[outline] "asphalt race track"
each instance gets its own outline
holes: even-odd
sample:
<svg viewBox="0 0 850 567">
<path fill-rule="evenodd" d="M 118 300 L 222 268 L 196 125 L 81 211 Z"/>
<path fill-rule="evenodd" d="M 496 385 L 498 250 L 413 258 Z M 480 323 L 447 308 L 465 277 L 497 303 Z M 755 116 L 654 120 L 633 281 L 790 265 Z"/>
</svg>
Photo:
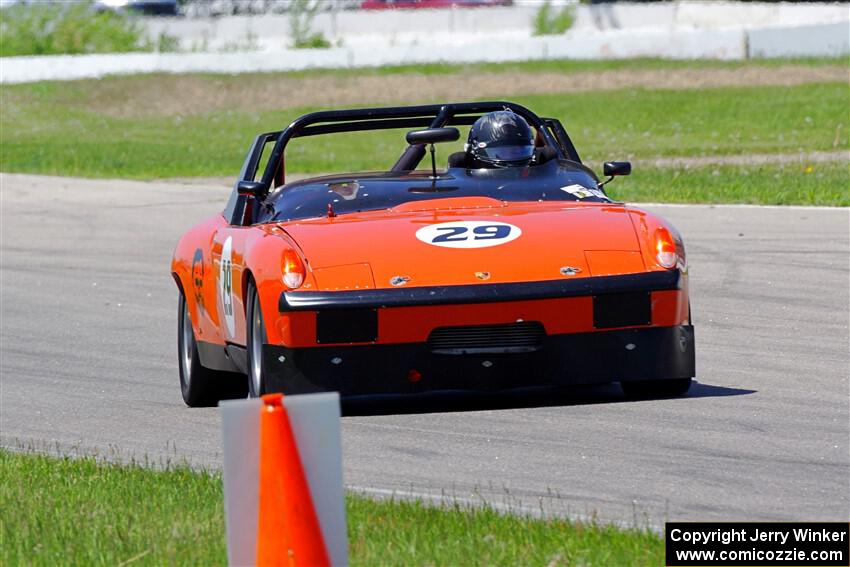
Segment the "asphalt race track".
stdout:
<svg viewBox="0 0 850 567">
<path fill-rule="evenodd" d="M 691 268 L 692 303 L 697 333 L 697 383 L 685 399 L 626 402 L 617 386 L 493 397 L 437 397 L 403 403 L 371 402 L 346 406 L 343 428 L 345 478 L 348 486 L 378 495 L 396 494 L 488 502 L 513 509 L 657 526 L 666 520 L 847 520 L 850 515 L 850 403 L 848 337 L 848 297 L 850 212 L 846 209 L 683 206 L 651 206 L 674 222 L 685 236 Z M 170 255 L 179 235 L 193 223 L 221 209 L 228 190 L 220 187 L 117 181 L 96 181 L 2 174 L 0 285 L 2 289 L 0 428 L 2 444 L 157 461 L 187 459 L 196 465 L 217 466 L 220 461 L 219 410 L 185 408 L 179 394 L 176 353 L 176 290 L 169 273 Z"/>
</svg>

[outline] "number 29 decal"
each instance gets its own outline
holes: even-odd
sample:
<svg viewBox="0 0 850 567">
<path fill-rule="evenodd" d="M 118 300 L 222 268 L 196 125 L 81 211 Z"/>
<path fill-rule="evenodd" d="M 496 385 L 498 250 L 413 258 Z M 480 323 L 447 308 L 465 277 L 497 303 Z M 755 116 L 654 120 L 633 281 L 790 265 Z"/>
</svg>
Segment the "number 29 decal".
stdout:
<svg viewBox="0 0 850 567">
<path fill-rule="evenodd" d="M 233 306 L 232 271 L 232 237 L 228 236 L 223 246 L 220 262 L 219 281 L 219 293 L 222 304 L 222 311 L 227 329 L 228 337 L 232 338 L 235 334 L 235 322 Z"/>
<path fill-rule="evenodd" d="M 420 228 L 416 233 L 417 239 L 430 245 L 453 248 L 480 248 L 496 246 L 512 241 L 519 237 L 523 233 L 519 227 L 506 223 L 487 221 L 459 221 L 434 224 Z"/>
</svg>

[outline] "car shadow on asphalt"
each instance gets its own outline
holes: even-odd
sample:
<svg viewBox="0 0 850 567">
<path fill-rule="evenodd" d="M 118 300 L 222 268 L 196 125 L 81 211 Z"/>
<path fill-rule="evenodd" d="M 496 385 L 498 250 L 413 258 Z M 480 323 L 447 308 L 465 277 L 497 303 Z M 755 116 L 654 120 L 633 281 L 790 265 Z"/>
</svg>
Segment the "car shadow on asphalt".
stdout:
<svg viewBox="0 0 850 567">
<path fill-rule="evenodd" d="M 757 390 L 716 386 L 702 383 L 694 381 L 691 387 L 685 397 L 690 398 L 718 397 L 747 395 L 757 393 Z"/>
<path fill-rule="evenodd" d="M 372 416 L 383 415 L 481 411 L 511 409 L 520 409 L 599 404 L 624 403 L 639 403 L 625 397 L 618 383 L 601 385 L 561 387 L 541 387 L 509 390 L 496 392 L 444 391 L 402 396 L 381 395 L 377 396 L 361 396 L 343 399 L 341 404 L 342 416 Z M 687 394 L 676 399 L 721 397 L 753 394 L 755 390 L 717 386 L 694 381 Z"/>
</svg>

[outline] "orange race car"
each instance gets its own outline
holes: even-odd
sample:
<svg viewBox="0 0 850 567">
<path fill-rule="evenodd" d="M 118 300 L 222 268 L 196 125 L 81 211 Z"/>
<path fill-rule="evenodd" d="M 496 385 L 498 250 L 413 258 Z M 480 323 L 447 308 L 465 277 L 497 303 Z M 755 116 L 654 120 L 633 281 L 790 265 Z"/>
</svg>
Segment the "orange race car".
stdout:
<svg viewBox="0 0 850 567">
<path fill-rule="evenodd" d="M 691 323 L 685 250 L 677 229 L 657 216 L 609 199 L 595 173 L 583 164 L 561 123 L 506 101 L 315 112 L 301 117 L 285 129 L 256 137 L 224 210 L 186 232 L 175 249 L 171 271 L 179 290 L 179 372 L 183 398 L 189 406 L 215 404 L 221 397 L 333 390 L 345 395 L 411 393 L 452 389 L 488 390 L 532 386 L 620 382 L 629 396 L 668 396 L 686 393 L 694 373 L 694 332 Z M 387 172 L 329 175 L 285 184 L 284 150 L 293 138 L 324 134 L 405 128 L 407 146 Z M 433 144 L 459 140 L 458 126 L 471 126 L 464 151 L 451 154 L 446 171 L 437 171 Z M 628 175 L 629 162 L 607 162 L 605 176 Z M 416 169 L 430 149 L 429 168 Z"/>
</svg>

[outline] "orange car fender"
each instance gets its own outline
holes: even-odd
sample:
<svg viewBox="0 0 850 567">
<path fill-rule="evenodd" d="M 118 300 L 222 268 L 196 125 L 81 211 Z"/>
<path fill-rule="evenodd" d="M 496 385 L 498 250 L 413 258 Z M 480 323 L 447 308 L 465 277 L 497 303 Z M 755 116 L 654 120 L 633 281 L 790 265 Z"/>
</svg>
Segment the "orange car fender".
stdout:
<svg viewBox="0 0 850 567">
<path fill-rule="evenodd" d="M 280 345 L 285 330 L 290 322 L 288 316 L 279 314 L 278 307 L 281 293 L 289 289 L 283 284 L 282 260 L 284 251 L 288 249 L 295 250 L 303 262 L 305 270 L 305 279 L 299 290 L 315 289 L 315 281 L 308 262 L 294 242 L 281 230 L 276 230 L 274 226 L 259 228 L 252 234 L 246 247 L 245 260 L 245 267 L 242 284 L 243 294 L 247 294 L 249 278 L 253 280 L 257 289 L 266 329 L 267 342 Z M 247 305 L 247 297 L 244 297 L 244 305 Z"/>
<path fill-rule="evenodd" d="M 675 242 L 680 256 L 680 264 L 685 262 L 683 239 L 677 229 L 671 224 L 660 217 L 647 212 L 629 207 L 629 214 L 639 242 L 646 266 L 648 270 L 660 270 L 664 269 L 658 262 L 656 258 L 656 245 L 655 238 L 656 230 L 663 228 L 669 231 Z"/>
<path fill-rule="evenodd" d="M 676 267 L 682 271 L 681 290 L 665 292 L 658 292 L 654 294 L 655 302 L 654 307 L 669 325 L 675 325 L 689 322 L 690 317 L 689 308 L 689 297 L 688 268 L 682 236 L 674 226 L 661 217 L 641 210 L 628 207 L 630 215 L 641 249 L 647 269 L 659 271 L 666 269 L 659 264 L 656 255 L 656 243 L 655 236 L 658 229 L 663 228 L 669 231 L 676 245 L 678 259 Z"/>
<path fill-rule="evenodd" d="M 172 260 L 171 271 L 179 290 L 185 296 L 196 336 L 201 340 L 223 344 L 223 340 L 220 334 L 218 322 L 216 287 L 215 275 L 211 257 L 211 245 L 213 236 L 218 229 L 226 225 L 226 221 L 220 213 L 197 225 L 183 235 L 176 245 Z"/>
</svg>

